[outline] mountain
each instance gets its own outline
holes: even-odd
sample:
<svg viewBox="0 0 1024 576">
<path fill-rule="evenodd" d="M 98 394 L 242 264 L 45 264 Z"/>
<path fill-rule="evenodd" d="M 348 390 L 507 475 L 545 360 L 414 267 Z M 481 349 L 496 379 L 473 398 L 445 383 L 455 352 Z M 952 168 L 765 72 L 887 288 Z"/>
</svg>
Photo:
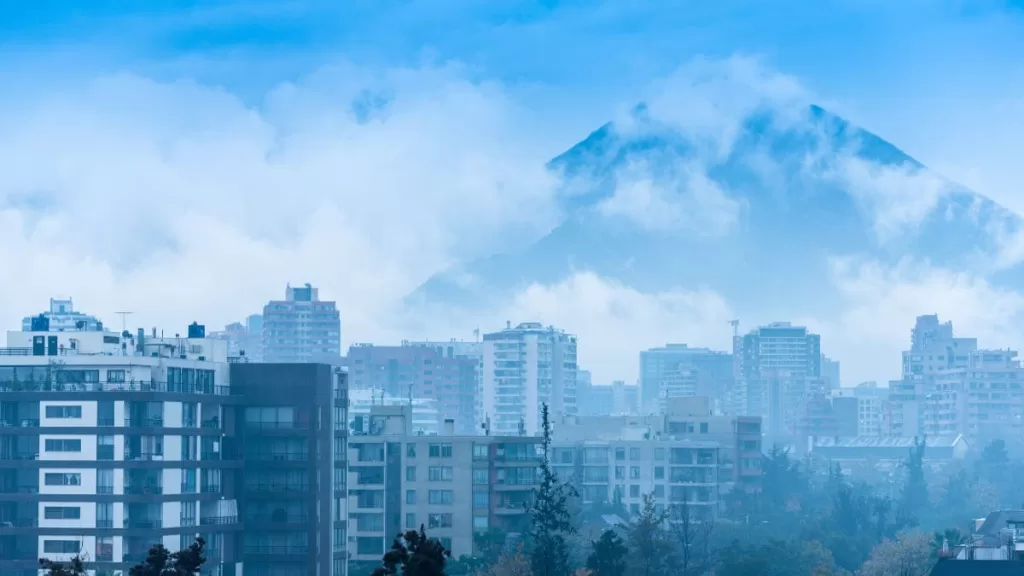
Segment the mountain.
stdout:
<svg viewBox="0 0 1024 576">
<path fill-rule="evenodd" d="M 555 284 L 577 271 L 590 271 L 644 292 L 705 288 L 718 292 L 736 311 L 753 310 L 796 316 L 827 310 L 843 299 L 833 285 L 836 258 L 854 258 L 893 266 L 908 259 L 958 271 L 977 272 L 998 285 L 1024 281 L 1020 266 L 997 265 L 1005 235 L 1021 231 L 1020 218 L 987 198 L 945 180 L 890 143 L 816 106 L 793 110 L 755 109 L 734 123 L 682 128 L 676 123 L 656 117 L 642 104 L 624 122 L 608 123 L 550 162 L 548 168 L 563 177 L 557 205 L 563 216 L 561 224 L 524 249 L 492 255 L 439 272 L 409 297 L 408 304 L 441 303 L 469 308 L 493 306 L 533 283 Z"/>
</svg>

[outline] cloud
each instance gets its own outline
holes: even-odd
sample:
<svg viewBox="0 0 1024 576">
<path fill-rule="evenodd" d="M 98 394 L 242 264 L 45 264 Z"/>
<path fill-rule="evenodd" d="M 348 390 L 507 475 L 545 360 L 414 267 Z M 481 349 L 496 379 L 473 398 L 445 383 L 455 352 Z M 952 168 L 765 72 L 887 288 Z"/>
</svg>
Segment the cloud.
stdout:
<svg viewBox="0 0 1024 576">
<path fill-rule="evenodd" d="M 900 351 L 909 348 L 911 331 L 918 315 L 937 313 L 942 321 L 952 321 L 956 335 L 964 337 L 977 337 L 981 348 L 1002 348 L 1024 344 L 1024 332 L 1020 328 L 1024 313 L 1024 294 L 993 286 L 982 277 L 935 267 L 926 262 L 906 259 L 893 266 L 887 266 L 876 261 L 847 257 L 833 259 L 831 265 L 832 282 L 845 302 L 833 318 L 809 319 L 807 324 L 821 332 L 826 353 L 843 361 L 843 383 L 854 384 L 860 381 L 898 379 L 902 369 Z"/>
<path fill-rule="evenodd" d="M 521 131 L 530 115 L 505 96 L 501 85 L 470 82 L 457 66 L 380 71 L 339 64 L 294 83 L 280 84 L 257 108 L 220 89 L 188 82 L 162 83 L 131 75 L 105 76 L 87 83 L 0 105 L 0 265 L 11 272 L 0 286 L 0 323 L 10 327 L 43 308 L 49 295 L 71 295 L 83 310 L 112 320 L 114 310 L 136 310 L 134 321 L 170 327 L 194 318 L 216 326 L 260 309 L 267 300 L 281 296 L 286 281 L 320 284 L 323 297 L 340 300 L 346 333 L 370 340 L 381 332 L 381 315 L 428 276 L 455 260 L 496 250 L 506 234 L 541 234 L 556 216 L 550 202 L 553 183 L 529 137 Z M 388 96 L 371 114 L 356 114 L 352 104 L 368 91 Z"/>
</svg>

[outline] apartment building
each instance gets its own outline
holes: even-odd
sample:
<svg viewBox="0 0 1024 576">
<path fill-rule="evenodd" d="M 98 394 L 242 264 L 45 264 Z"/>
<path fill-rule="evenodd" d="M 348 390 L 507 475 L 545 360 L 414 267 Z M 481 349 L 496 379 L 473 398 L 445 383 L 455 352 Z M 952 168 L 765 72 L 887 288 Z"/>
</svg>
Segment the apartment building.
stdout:
<svg viewBox="0 0 1024 576">
<path fill-rule="evenodd" d="M 230 393 L 228 365 L 224 343 L 202 338 L 202 326 L 193 325 L 187 338 L 168 338 L 93 330 L 87 321 L 77 329 L 7 333 L 7 347 L 0 349 L 0 572 L 6 576 L 37 575 L 39 557 L 62 562 L 80 553 L 88 559 L 90 574 L 126 573 L 128 568 L 142 560 L 155 542 L 175 551 L 190 544 L 197 533 L 207 540 L 205 573 L 226 576 L 240 573 L 242 558 L 236 553 L 240 530 L 235 479 L 243 466 L 230 416 L 241 399 Z"/>
<path fill-rule="evenodd" d="M 250 362 L 260 362 L 264 361 L 263 348 L 263 319 L 261 315 L 256 314 L 248 316 L 245 323 L 236 322 L 226 325 L 223 331 L 208 333 L 208 338 L 226 340 L 229 358 L 243 359 Z"/>
<path fill-rule="evenodd" d="M 732 399 L 733 409 L 737 414 L 763 417 L 766 433 L 778 438 L 794 435 L 806 407 L 805 403 L 807 399 L 824 390 L 827 385 L 822 378 L 822 360 L 820 336 L 809 332 L 806 327 L 793 326 L 790 322 L 776 322 L 751 331 L 746 335 L 734 337 L 734 358 L 737 383 Z"/>
<path fill-rule="evenodd" d="M 384 346 L 369 344 L 357 344 L 350 347 L 345 361 L 350 370 L 353 389 L 369 390 L 392 398 L 421 399 L 433 402 L 441 419 L 453 419 L 459 434 L 474 434 L 480 429 L 476 416 L 480 369 L 480 356 L 472 353 L 460 353 L 453 343 L 417 343 L 403 342 L 398 346 Z"/>
<path fill-rule="evenodd" d="M 690 347 L 685 344 L 667 344 L 663 347 L 649 349 L 640 353 L 639 409 L 644 413 L 656 413 L 663 409 L 666 398 L 690 396 L 704 396 L 724 399 L 733 386 L 734 378 L 733 355 L 726 352 Z"/>
<path fill-rule="evenodd" d="M 246 527 L 241 550 L 247 576 L 345 576 L 347 567 L 347 460 L 348 418 L 347 374 L 342 368 L 316 363 L 269 364 L 259 363 L 233 363 L 230 367 L 232 392 L 244 399 L 234 420 L 243 444 L 244 476 L 239 479 L 240 509 Z"/>
<path fill-rule="evenodd" d="M 886 435 L 887 423 L 887 409 L 889 402 L 889 389 L 880 387 L 874 382 L 864 382 L 855 387 L 832 389 L 831 394 L 833 410 L 837 421 L 838 435 L 844 437 L 860 436 L 865 437 L 874 437 Z"/>
<path fill-rule="evenodd" d="M 554 420 L 577 415 L 577 337 L 551 327 L 544 327 L 538 323 L 523 323 L 513 327 L 509 322 L 504 330 L 483 335 L 482 412 L 491 433 L 497 435 L 538 434 L 540 426 L 542 405 L 547 404 Z"/>
<path fill-rule="evenodd" d="M 1024 431 L 1024 369 L 1017 358 L 1017 352 L 1012 350 L 977 350 L 962 355 L 966 360 L 962 366 L 937 371 L 931 376 L 922 405 L 924 435 L 933 436 L 962 434 L 979 444 L 996 439 L 1018 438 Z"/>
<path fill-rule="evenodd" d="M 339 313 L 335 301 L 320 301 L 318 289 L 307 283 L 302 287 L 287 286 L 285 300 L 269 302 L 263 309 L 263 360 L 270 363 L 288 363 L 321 361 L 330 363 L 340 357 L 341 330 Z"/>
<path fill-rule="evenodd" d="M 60 299 L 50 298 L 48 309 L 36 316 L 25 317 L 22 321 L 22 332 L 28 332 L 39 331 L 43 332 L 52 331 L 103 331 L 103 323 L 94 316 L 85 314 L 74 309 L 73 299 Z"/>
<path fill-rule="evenodd" d="M 407 406 L 376 406 L 362 426 L 363 433 L 352 435 L 349 442 L 348 495 L 350 570 L 353 576 L 361 576 L 380 561 L 381 555 L 389 548 L 394 535 L 405 529 L 417 529 L 422 525 L 431 537 L 438 538 L 455 557 L 473 553 L 473 535 L 493 527 L 499 528 L 514 538 L 529 529 L 529 516 L 526 509 L 537 483 L 537 471 L 542 455 L 540 438 L 525 436 L 476 436 L 454 435 L 454 422 L 447 422 L 446 435 L 432 436 L 411 435 Z"/>
</svg>

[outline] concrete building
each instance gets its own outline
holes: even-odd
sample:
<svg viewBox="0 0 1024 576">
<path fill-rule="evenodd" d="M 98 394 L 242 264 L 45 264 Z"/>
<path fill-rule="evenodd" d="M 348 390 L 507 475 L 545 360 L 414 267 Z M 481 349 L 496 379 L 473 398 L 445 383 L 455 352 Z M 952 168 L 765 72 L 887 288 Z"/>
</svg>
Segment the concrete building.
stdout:
<svg viewBox="0 0 1024 576">
<path fill-rule="evenodd" d="M 228 346 L 228 357 L 242 359 L 251 362 L 264 362 L 263 345 L 263 334 L 262 330 L 263 324 L 261 315 L 250 315 L 244 324 L 237 322 L 227 325 L 223 331 L 208 333 L 209 338 L 224 340 Z"/>
<path fill-rule="evenodd" d="M 473 535 L 493 527 L 499 528 L 514 538 L 528 531 L 530 519 L 527 508 L 537 483 L 537 470 L 542 458 L 541 438 L 525 436 L 472 436 L 454 435 L 454 423 L 448 421 L 446 435 L 430 437 L 411 434 L 406 406 L 381 407 L 377 405 L 360 428 L 362 432 L 350 438 L 348 457 L 350 571 L 353 576 L 362 576 L 380 562 L 381 555 L 388 549 L 395 534 L 406 529 L 417 529 L 422 525 L 457 557 L 474 553 Z"/>
<path fill-rule="evenodd" d="M 436 344 L 403 342 L 400 346 L 382 346 L 370 344 L 357 344 L 350 347 L 345 361 L 350 370 L 353 389 L 372 390 L 393 398 L 413 398 L 433 401 L 441 419 L 453 419 L 460 434 L 473 434 L 479 431 L 479 422 L 476 417 L 480 369 L 480 357 L 475 351 L 456 348 L 455 343 Z"/>
<path fill-rule="evenodd" d="M 60 561 L 81 553 L 87 557 L 90 574 L 123 571 L 142 560 L 155 542 L 175 551 L 190 544 L 197 533 L 207 539 L 206 572 L 220 576 L 241 573 L 236 479 L 242 467 L 232 416 L 242 398 L 231 394 L 225 343 L 203 338 L 202 326 L 191 325 L 188 337 L 165 338 L 90 330 L 87 322 L 81 330 L 9 332 L 7 347 L 0 350 L 0 572 L 6 576 L 37 575 L 39 557 Z"/>
<path fill-rule="evenodd" d="M 411 433 L 415 435 L 438 435 L 442 433 L 443 420 L 434 400 L 422 398 L 395 397 L 380 393 L 374 390 L 349 390 L 349 429 L 356 433 L 364 432 L 357 427 L 368 421 L 368 417 L 375 408 L 381 406 L 404 406 L 411 409 Z"/>
<path fill-rule="evenodd" d="M 660 348 L 653 348 L 640 353 L 639 409 L 644 413 L 656 413 L 664 407 L 664 399 L 668 397 L 701 396 L 717 399 L 725 398 L 734 385 L 734 373 L 733 358 L 731 354 L 704 348 L 692 348 L 685 344 L 667 344 Z"/>
<path fill-rule="evenodd" d="M 102 322 L 95 317 L 75 310 L 71 299 L 60 299 L 50 298 L 49 309 L 36 316 L 25 317 L 22 322 L 22 332 L 43 331 L 102 331 L 104 327 Z"/>
<path fill-rule="evenodd" d="M 831 390 L 841 388 L 840 362 L 829 358 L 822 353 L 821 363 L 822 369 L 822 378 L 826 383 L 826 389 Z"/>
<path fill-rule="evenodd" d="M 810 333 L 806 327 L 794 326 L 787 322 L 777 322 L 753 330 L 746 335 L 734 337 L 734 358 L 737 380 L 735 392 L 732 398 L 733 408 L 737 414 L 763 417 L 766 432 L 776 438 L 791 436 L 795 433 L 807 400 L 824 391 L 826 385 L 822 379 L 822 360 L 820 336 Z"/>
<path fill-rule="evenodd" d="M 1017 352 L 1012 350 L 978 350 L 958 355 L 966 358 L 966 365 L 935 371 L 926 383 L 926 392 L 922 404 L 922 425 L 926 436 L 963 434 L 980 444 L 996 439 L 1019 438 L 1024 431 L 1024 371 L 1017 357 Z"/>
<path fill-rule="evenodd" d="M 245 525 L 242 551 L 246 576 L 345 576 L 347 567 L 347 462 L 348 418 L 347 375 L 342 368 L 312 363 L 275 364 L 255 363 L 233 363 L 230 367 L 232 393 L 244 400 L 233 420 L 243 440 L 244 474 L 239 480 L 240 506 Z"/>
<path fill-rule="evenodd" d="M 513 328 L 509 323 L 503 331 L 483 335 L 482 411 L 491 433 L 496 435 L 537 434 L 539 430 L 541 405 L 547 403 L 554 421 L 561 421 L 564 416 L 577 416 L 577 337 L 551 327 L 544 327 L 538 323 L 522 323 Z"/>
<path fill-rule="evenodd" d="M 321 361 L 329 363 L 340 357 L 341 345 L 340 317 L 334 301 L 320 301 L 318 289 L 308 284 L 299 288 L 287 286 L 285 300 L 269 302 L 263 309 L 263 360 L 272 363 L 287 363 Z"/>
<path fill-rule="evenodd" d="M 838 388 L 831 391 L 832 404 L 837 421 L 839 435 L 845 437 L 858 436 L 869 437 L 886 435 L 887 422 L 886 417 L 889 395 L 889 389 L 877 386 L 876 382 L 864 382 L 855 387 L 849 388 Z"/>
<path fill-rule="evenodd" d="M 592 384 L 589 380 L 589 371 L 585 380 L 578 380 L 577 396 L 579 400 L 579 416 L 588 416 L 630 415 L 638 413 L 638 405 L 639 391 L 636 385 L 627 385 L 622 381 L 613 381 L 611 385 Z"/>
</svg>

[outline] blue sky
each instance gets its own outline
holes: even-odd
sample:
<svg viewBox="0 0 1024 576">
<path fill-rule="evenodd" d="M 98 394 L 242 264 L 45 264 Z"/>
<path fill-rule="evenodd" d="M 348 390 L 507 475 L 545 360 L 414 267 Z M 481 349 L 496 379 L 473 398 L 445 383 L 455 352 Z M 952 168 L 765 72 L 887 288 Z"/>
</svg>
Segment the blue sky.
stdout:
<svg viewBox="0 0 1024 576">
<path fill-rule="evenodd" d="M 247 316 L 288 282 L 311 281 L 342 303 L 345 342 L 466 335 L 514 319 L 539 319 L 577 331 L 588 343 L 581 355 L 600 378 L 631 377 L 637 348 L 672 341 L 727 347 L 729 304 L 711 292 L 645 294 L 586 273 L 559 285 L 535 287 L 481 319 L 439 319 L 430 334 L 387 323 L 392 306 L 433 273 L 468 256 L 486 254 L 512 239 L 544 233 L 557 219 L 550 202 L 553 185 L 542 163 L 686 72 L 695 59 L 749 75 L 695 95 L 669 91 L 680 107 L 705 104 L 724 110 L 746 90 L 796 87 L 816 102 L 879 134 L 943 174 L 1024 213 L 1024 3 L 992 0 L 606 1 L 347 0 L 343 1 L 7 1 L 0 3 L 0 245 L 0 267 L 24 270 L 27 280 L 0 282 L 0 325 L 14 325 L 28 312 L 44 307 L 47 294 L 74 296 L 88 312 L 104 315 L 129 308 L 147 326 L 203 319 L 214 326 Z M 892 270 L 867 266 L 838 291 L 857 300 L 820 324 L 832 327 L 833 354 L 852 363 L 879 352 L 855 347 L 876 340 L 895 365 L 913 315 L 893 304 L 891 321 L 879 329 L 874 309 L 893 294 L 979 331 L 1024 308 L 1024 295 L 994 289 L 980 278 L 917 264 Z M 352 114 L 352 102 L 389 101 L 387 118 Z"/>
</svg>

